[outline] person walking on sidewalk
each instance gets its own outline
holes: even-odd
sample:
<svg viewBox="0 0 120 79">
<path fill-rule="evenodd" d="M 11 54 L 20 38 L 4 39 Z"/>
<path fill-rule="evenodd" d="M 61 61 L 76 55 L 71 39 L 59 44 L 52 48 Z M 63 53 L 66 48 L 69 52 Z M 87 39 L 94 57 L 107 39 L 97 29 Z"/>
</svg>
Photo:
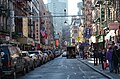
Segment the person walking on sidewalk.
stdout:
<svg viewBox="0 0 120 79">
<path fill-rule="evenodd" d="M 106 55 L 106 59 L 108 60 L 109 66 L 109 71 L 112 72 L 113 72 L 113 63 L 112 59 L 113 51 L 112 47 L 110 47 Z"/>
<path fill-rule="evenodd" d="M 118 57 L 118 69 L 120 69 L 120 47 L 119 45 L 118 49 L 118 53 L 117 51 Z M 120 70 L 119 71 L 118 73 L 120 73 Z"/>
<path fill-rule="evenodd" d="M 99 48 L 98 53 L 99 64 L 103 63 L 101 61 L 101 56 L 102 50 L 103 49 Z"/>
<path fill-rule="evenodd" d="M 82 43 L 79 45 L 79 51 L 80 49 L 79 55 L 82 56 L 80 57 L 84 59 L 84 47 Z"/>
<path fill-rule="evenodd" d="M 104 48 L 101 53 L 101 59 L 102 69 L 105 70 L 107 68 L 105 66 L 107 65 L 106 58 L 106 49 Z"/>
<path fill-rule="evenodd" d="M 95 46 L 93 51 L 94 55 L 94 65 L 98 65 L 98 51 L 96 47 Z"/>
<path fill-rule="evenodd" d="M 119 53 L 117 49 L 119 48 L 116 46 L 114 46 L 112 59 L 113 61 L 113 62 L 115 73 L 119 73 L 119 66 L 118 63 L 119 65 L 119 60 L 118 59 Z"/>
</svg>

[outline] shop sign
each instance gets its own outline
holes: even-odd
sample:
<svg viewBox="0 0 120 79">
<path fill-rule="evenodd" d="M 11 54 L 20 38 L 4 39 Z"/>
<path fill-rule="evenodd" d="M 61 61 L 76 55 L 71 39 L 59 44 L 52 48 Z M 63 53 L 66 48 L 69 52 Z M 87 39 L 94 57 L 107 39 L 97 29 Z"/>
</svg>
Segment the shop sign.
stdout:
<svg viewBox="0 0 120 79">
<path fill-rule="evenodd" d="M 54 38 L 57 39 L 59 39 L 59 35 L 58 34 L 54 34 Z"/>
<path fill-rule="evenodd" d="M 111 30 L 115 30 L 119 29 L 120 23 L 116 22 L 111 22 L 113 23 L 109 23 L 109 29 Z"/>
<path fill-rule="evenodd" d="M 23 30 L 22 28 L 23 32 L 23 36 L 28 37 L 28 18 L 23 18 Z"/>
<path fill-rule="evenodd" d="M 103 36 L 100 36 L 98 40 L 98 42 L 103 42 Z"/>
<path fill-rule="evenodd" d="M 39 28 L 39 24 L 37 20 L 35 23 L 35 39 L 39 44 L 40 40 L 39 37 L 40 39 Z"/>
<path fill-rule="evenodd" d="M 28 38 L 24 37 L 22 38 L 18 38 L 18 41 L 22 44 L 26 44 L 31 45 L 29 44 L 34 45 L 35 44 L 33 39 L 32 38 Z"/>
<path fill-rule="evenodd" d="M 86 38 L 90 38 L 91 37 L 90 30 L 91 29 L 87 28 L 85 30 L 84 37 Z"/>
<path fill-rule="evenodd" d="M 27 44 L 35 45 L 34 44 L 34 40 L 30 38 L 27 38 Z"/>
</svg>

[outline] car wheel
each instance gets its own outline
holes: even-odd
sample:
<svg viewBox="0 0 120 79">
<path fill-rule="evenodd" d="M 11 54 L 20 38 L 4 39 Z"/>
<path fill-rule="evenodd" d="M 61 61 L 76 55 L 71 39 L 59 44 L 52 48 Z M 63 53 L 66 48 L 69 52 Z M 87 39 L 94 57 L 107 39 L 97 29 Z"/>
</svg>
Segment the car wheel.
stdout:
<svg viewBox="0 0 120 79">
<path fill-rule="evenodd" d="M 11 75 L 11 79 L 16 79 L 16 72 L 14 71 Z"/>
<path fill-rule="evenodd" d="M 22 75 L 25 75 L 26 73 L 26 68 L 23 68 Z"/>
<path fill-rule="evenodd" d="M 36 69 L 37 66 L 37 61 L 34 61 L 34 65 Z"/>
<path fill-rule="evenodd" d="M 27 71 L 27 74 L 30 70 L 30 67 L 28 65 L 26 73 Z"/>
<path fill-rule="evenodd" d="M 34 64 L 33 64 L 31 69 L 34 70 L 35 67 Z"/>
</svg>

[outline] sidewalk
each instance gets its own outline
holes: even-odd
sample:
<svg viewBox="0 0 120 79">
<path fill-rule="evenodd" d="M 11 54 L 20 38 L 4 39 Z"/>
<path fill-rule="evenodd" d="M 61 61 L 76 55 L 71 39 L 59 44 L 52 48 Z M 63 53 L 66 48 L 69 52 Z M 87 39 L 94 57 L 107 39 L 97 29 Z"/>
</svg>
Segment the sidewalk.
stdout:
<svg viewBox="0 0 120 79">
<path fill-rule="evenodd" d="M 107 70 L 102 70 L 102 68 L 101 64 L 100 64 L 96 66 L 94 66 L 94 62 L 93 58 L 84 59 L 84 60 L 81 58 L 77 58 L 78 60 L 87 65 L 96 71 L 107 77 L 109 79 L 120 79 L 120 74 L 111 73 L 109 72 L 109 68 L 105 69 Z"/>
</svg>

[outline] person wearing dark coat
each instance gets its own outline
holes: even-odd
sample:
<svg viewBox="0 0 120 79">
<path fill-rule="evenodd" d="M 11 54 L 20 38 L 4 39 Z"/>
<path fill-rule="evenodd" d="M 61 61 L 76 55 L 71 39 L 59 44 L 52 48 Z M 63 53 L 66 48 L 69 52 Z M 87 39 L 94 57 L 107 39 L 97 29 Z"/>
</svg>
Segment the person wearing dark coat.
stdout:
<svg viewBox="0 0 120 79">
<path fill-rule="evenodd" d="M 106 62 L 106 50 L 104 48 L 101 53 L 101 62 L 103 71 L 105 69 L 106 69 L 104 66 L 104 65 Z"/>
<path fill-rule="evenodd" d="M 96 46 L 93 51 L 94 55 L 93 53 L 94 57 L 94 65 L 98 65 L 98 52 Z"/>
<path fill-rule="evenodd" d="M 112 59 L 113 61 L 113 62 L 115 73 L 119 73 L 119 64 L 118 66 L 119 62 L 118 59 L 119 53 L 117 49 L 119 47 L 115 46 L 114 46 Z"/>
<path fill-rule="evenodd" d="M 106 59 L 108 60 L 109 66 L 109 71 L 112 72 L 113 72 L 113 58 L 112 60 L 113 54 L 113 50 L 111 46 L 108 51 L 106 53 Z"/>
</svg>

